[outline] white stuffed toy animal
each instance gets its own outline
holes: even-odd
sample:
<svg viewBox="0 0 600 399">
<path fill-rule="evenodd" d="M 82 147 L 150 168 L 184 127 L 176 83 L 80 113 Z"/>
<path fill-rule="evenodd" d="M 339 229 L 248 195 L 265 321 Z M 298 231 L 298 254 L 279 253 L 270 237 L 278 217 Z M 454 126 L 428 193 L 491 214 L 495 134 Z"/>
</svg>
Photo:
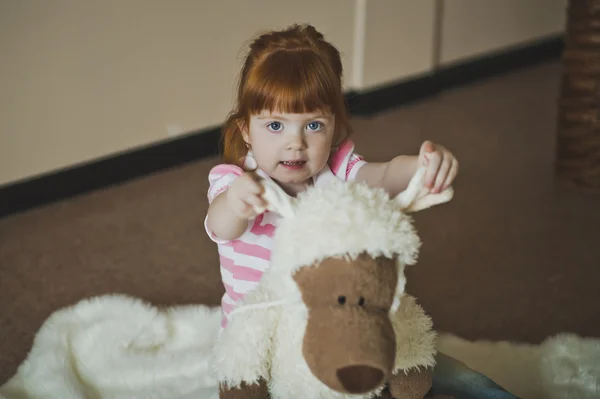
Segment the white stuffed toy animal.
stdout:
<svg viewBox="0 0 600 399">
<path fill-rule="evenodd" d="M 270 268 L 265 272 L 257 289 L 248 294 L 230 315 L 230 321 L 218 339 L 214 354 L 221 399 L 279 399 L 300 397 L 330 399 L 379 397 L 387 389 L 394 399 L 422 399 L 430 389 L 435 350 L 435 338 L 431 321 L 412 297 L 405 294 L 404 267 L 416 262 L 420 242 L 408 213 L 451 200 L 453 192 L 451 188 L 439 194 L 429 194 L 423 185 L 424 169 L 419 169 L 405 191 L 393 199 L 384 190 L 371 188 L 364 183 L 333 181 L 329 186 L 311 188 L 294 199 L 269 180 L 263 181 L 268 207 L 282 216 L 275 234 Z"/>
</svg>

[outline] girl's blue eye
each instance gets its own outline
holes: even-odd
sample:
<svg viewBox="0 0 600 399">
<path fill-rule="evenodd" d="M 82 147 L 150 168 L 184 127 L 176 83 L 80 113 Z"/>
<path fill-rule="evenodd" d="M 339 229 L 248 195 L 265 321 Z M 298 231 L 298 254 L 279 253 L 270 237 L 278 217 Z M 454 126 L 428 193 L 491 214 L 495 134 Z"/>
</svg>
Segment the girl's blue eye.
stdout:
<svg viewBox="0 0 600 399">
<path fill-rule="evenodd" d="M 316 131 L 320 130 L 323 128 L 323 124 L 320 122 L 312 122 L 308 124 L 308 128 L 311 130 Z"/>
<path fill-rule="evenodd" d="M 282 127 L 282 124 L 279 122 L 270 122 L 268 126 L 271 130 L 275 131 L 279 131 Z"/>
</svg>

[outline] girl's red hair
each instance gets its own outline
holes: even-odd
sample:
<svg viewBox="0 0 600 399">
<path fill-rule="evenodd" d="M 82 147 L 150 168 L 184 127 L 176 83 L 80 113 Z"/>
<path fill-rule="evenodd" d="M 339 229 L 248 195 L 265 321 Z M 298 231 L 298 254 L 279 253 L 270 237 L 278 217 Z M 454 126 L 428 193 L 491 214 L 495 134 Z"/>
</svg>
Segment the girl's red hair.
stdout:
<svg viewBox="0 0 600 399">
<path fill-rule="evenodd" d="M 334 148 L 350 136 L 351 132 L 348 112 L 342 89 L 342 74 L 343 70 L 339 51 L 324 39 L 323 35 L 310 25 L 294 25 L 285 30 L 267 33 L 260 36 L 252 43 L 239 77 L 236 104 L 223 126 L 222 138 L 223 142 L 223 155 L 226 162 L 242 166 L 241 162 L 248 151 L 240 130 L 248 125 L 250 116 L 264 111 L 291 113 L 310 113 L 318 111 L 334 114 L 335 118 Z"/>
</svg>

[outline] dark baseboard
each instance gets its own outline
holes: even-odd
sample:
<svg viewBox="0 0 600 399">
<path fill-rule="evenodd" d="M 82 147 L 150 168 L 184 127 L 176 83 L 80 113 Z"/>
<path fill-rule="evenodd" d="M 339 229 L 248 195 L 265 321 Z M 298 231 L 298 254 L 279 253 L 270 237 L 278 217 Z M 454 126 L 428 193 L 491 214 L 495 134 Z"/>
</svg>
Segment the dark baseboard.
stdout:
<svg viewBox="0 0 600 399">
<path fill-rule="evenodd" d="M 36 207 L 41 206 L 148 175 L 156 172 L 218 154 L 220 150 L 219 127 L 211 129 L 192 132 L 176 139 L 152 145 L 50 173 L 0 187 L 0 218 Z M 356 116 L 367 116 L 432 96 L 444 90 L 474 82 L 519 68 L 559 58 L 563 47 L 563 36 L 556 36 L 529 44 L 521 47 L 502 51 L 456 64 L 439 70 L 431 74 L 391 84 L 365 92 L 351 92 L 346 95 L 351 113 Z"/>
<path fill-rule="evenodd" d="M 528 66 L 559 58 L 563 49 L 563 36 L 552 36 L 531 43 L 476 57 L 443 67 L 433 73 L 389 84 L 364 93 L 357 93 L 353 92 L 348 94 L 348 104 L 353 115 L 360 116 L 369 116 L 402 105 L 428 98 L 445 90 L 478 82 L 478 81 Z"/>
<path fill-rule="evenodd" d="M 220 139 L 220 128 L 214 128 L 190 133 L 176 139 L 108 157 L 18 182 L 9 186 L 0 187 L 0 218 L 15 213 L 29 209 L 118 184 L 163 170 L 207 157 L 214 156 L 218 151 Z"/>
<path fill-rule="evenodd" d="M 532 43 L 512 48 L 508 50 L 479 57 L 440 69 L 436 74 L 436 79 L 438 87 L 442 90 L 446 90 L 453 87 L 462 86 L 479 81 L 488 77 L 494 76 L 509 72 L 517 69 L 560 58 L 564 47 L 564 36 L 554 36 L 545 39 L 536 41 Z"/>
<path fill-rule="evenodd" d="M 350 111 L 353 116 L 370 116 L 403 105 L 430 97 L 440 92 L 440 89 L 437 83 L 435 74 L 427 74 L 390 84 L 365 92 L 351 92 L 346 95 L 347 101 Z"/>
</svg>

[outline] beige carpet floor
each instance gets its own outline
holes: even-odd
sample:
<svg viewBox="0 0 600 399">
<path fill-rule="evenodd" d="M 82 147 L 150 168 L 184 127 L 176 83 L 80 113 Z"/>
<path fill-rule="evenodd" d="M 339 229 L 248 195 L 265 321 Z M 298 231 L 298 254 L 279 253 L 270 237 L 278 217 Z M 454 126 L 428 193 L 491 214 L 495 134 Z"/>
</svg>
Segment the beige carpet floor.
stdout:
<svg viewBox="0 0 600 399">
<path fill-rule="evenodd" d="M 600 336 L 600 319 L 597 308 L 600 301 L 600 197 L 556 188 L 553 182 L 555 122 L 559 72 L 558 63 L 549 63 L 497 77 L 370 118 L 354 118 L 357 146 L 368 160 L 382 160 L 402 152 L 414 153 L 425 138 L 441 142 L 452 148 L 461 162 L 461 174 L 455 185 L 456 195 L 452 203 L 415 215 L 424 244 L 419 263 L 408 271 L 408 289 L 434 318 L 436 328 L 469 339 L 507 340 L 536 343 L 557 332 L 574 332 L 583 336 Z M 213 158 L 0 220 L 0 382 L 6 381 L 25 357 L 37 329 L 54 310 L 93 295 L 118 292 L 137 296 L 156 304 L 217 303 L 223 290 L 219 277 L 216 248 L 205 235 L 202 224 L 206 209 L 207 172 L 218 160 Z"/>
</svg>

